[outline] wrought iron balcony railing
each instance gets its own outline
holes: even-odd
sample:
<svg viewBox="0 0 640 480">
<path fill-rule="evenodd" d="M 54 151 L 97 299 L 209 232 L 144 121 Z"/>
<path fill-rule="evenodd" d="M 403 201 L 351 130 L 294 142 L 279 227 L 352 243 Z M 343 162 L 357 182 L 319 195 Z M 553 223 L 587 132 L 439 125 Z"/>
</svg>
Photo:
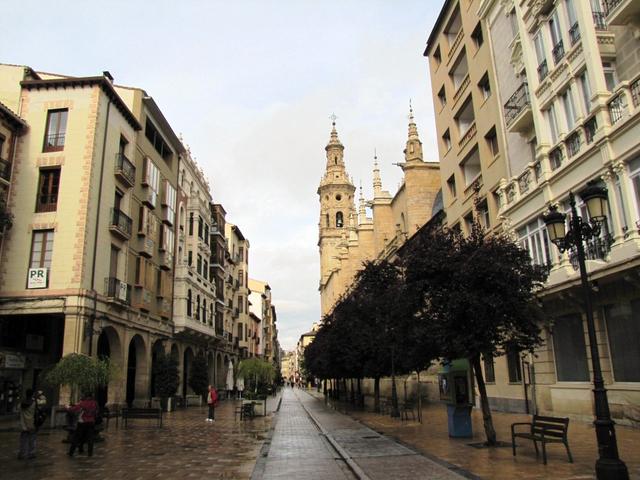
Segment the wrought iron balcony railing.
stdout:
<svg viewBox="0 0 640 480">
<path fill-rule="evenodd" d="M 563 57 L 564 57 L 565 53 L 563 42 L 563 40 L 561 40 L 553 47 L 552 52 L 554 60 L 554 64 L 557 65 Z"/>
<path fill-rule="evenodd" d="M 545 59 L 538 65 L 537 69 L 538 73 L 539 81 L 543 81 L 546 77 L 548 75 L 548 71 L 547 60 Z"/>
<path fill-rule="evenodd" d="M 521 111 L 530 106 L 530 101 L 527 81 L 526 83 L 525 81 L 514 93 L 504 105 L 506 125 L 509 126 L 519 114 Z"/>
<path fill-rule="evenodd" d="M 132 219 L 125 214 L 120 210 L 112 207 L 111 214 L 111 227 L 114 227 L 129 238 L 131 236 L 132 226 Z"/>
<path fill-rule="evenodd" d="M 134 165 L 125 155 L 121 153 L 117 153 L 116 158 L 115 173 L 121 175 L 125 181 L 127 181 L 132 187 L 135 182 L 135 173 L 136 169 Z"/>
</svg>

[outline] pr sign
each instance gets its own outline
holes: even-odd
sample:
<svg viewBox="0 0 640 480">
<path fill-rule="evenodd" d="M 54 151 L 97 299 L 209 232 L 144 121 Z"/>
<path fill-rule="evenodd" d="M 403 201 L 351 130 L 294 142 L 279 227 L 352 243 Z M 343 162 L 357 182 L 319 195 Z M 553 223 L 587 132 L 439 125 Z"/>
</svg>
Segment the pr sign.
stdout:
<svg viewBox="0 0 640 480">
<path fill-rule="evenodd" d="M 48 268 L 30 268 L 28 271 L 28 277 L 27 288 L 30 289 L 47 288 L 48 272 Z"/>
</svg>

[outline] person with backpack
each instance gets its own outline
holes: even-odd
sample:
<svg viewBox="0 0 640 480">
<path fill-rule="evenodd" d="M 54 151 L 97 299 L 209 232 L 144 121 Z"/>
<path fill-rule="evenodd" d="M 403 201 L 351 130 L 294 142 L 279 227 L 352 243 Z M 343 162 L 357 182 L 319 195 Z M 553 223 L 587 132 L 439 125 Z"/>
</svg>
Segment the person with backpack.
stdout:
<svg viewBox="0 0 640 480">
<path fill-rule="evenodd" d="M 208 387 L 207 404 L 208 402 L 208 418 L 205 420 L 208 422 L 215 422 L 215 407 L 218 402 L 218 394 L 215 388 L 211 384 Z"/>
<path fill-rule="evenodd" d="M 98 407 L 97 403 L 93 398 L 91 393 L 86 393 L 80 402 L 73 406 L 69 407 L 70 412 L 79 414 L 78 419 L 77 427 L 72 439 L 72 442 L 68 454 L 71 458 L 73 456 L 77 447 L 86 443 L 88 446 L 88 455 L 90 458 L 93 454 L 93 450 L 95 434 L 95 425 L 98 414 Z"/>
<path fill-rule="evenodd" d="M 33 459 L 36 455 L 36 438 L 37 430 L 35 422 L 36 410 L 36 403 L 34 398 L 32 389 L 27 389 L 25 393 L 25 397 L 20 406 L 20 418 L 21 430 L 19 448 L 18 459 Z"/>
</svg>

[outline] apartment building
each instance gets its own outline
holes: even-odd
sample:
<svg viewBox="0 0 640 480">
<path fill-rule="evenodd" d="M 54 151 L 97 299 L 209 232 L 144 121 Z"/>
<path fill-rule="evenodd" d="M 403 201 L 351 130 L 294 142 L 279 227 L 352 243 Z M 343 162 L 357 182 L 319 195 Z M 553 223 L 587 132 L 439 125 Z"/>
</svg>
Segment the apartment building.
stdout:
<svg viewBox="0 0 640 480">
<path fill-rule="evenodd" d="M 249 278 L 250 302 L 250 310 L 257 320 L 254 332 L 254 337 L 257 341 L 256 346 L 256 355 L 258 355 L 275 366 L 279 365 L 279 345 L 277 335 L 277 323 L 276 308 L 272 301 L 272 293 L 271 288 L 267 282 L 257 280 Z"/>
<path fill-rule="evenodd" d="M 462 49 L 450 34 L 458 11 L 480 21 L 480 30 L 488 56 L 485 68 L 493 70 L 495 80 L 489 85 L 498 110 L 475 117 L 485 125 L 496 123 L 500 179 L 489 188 L 500 227 L 531 252 L 532 261 L 552 267 L 542 301 L 553 326 L 544 331 L 545 344 L 529 357 L 512 351 L 497 359 L 484 358 L 484 371 L 493 408 L 592 418 L 593 402 L 586 317 L 582 311 L 579 275 L 575 250 L 562 253 L 550 243 L 542 217 L 551 205 L 558 205 L 561 212 L 569 212 L 569 192 L 576 193 L 581 216 L 588 216 L 579 194 L 590 181 L 608 188 L 609 214 L 599 236 L 590 240 L 587 246 L 587 266 L 593 286 L 597 336 L 612 415 L 618 423 L 637 423 L 640 400 L 638 387 L 640 362 L 638 319 L 638 229 L 640 188 L 635 176 L 640 176 L 640 147 L 637 142 L 640 100 L 640 68 L 637 2 L 557 0 L 527 1 L 460 0 L 446 2 L 427 46 L 435 100 L 445 75 L 437 71 L 446 60 L 443 52 Z M 444 204 L 449 225 L 457 216 L 452 208 L 443 182 Z M 464 170 L 465 163 L 448 159 L 447 148 L 441 146 L 441 162 Z M 447 124 L 437 121 L 438 135 L 446 133 Z M 455 76 L 455 67 L 448 67 L 447 76 Z"/>
<path fill-rule="evenodd" d="M 469 231 L 475 207 L 485 228 L 493 229 L 499 224 L 497 196 L 500 180 L 507 175 L 504 153 L 505 147 L 502 133 L 500 104 L 496 91 L 496 73 L 493 67 L 491 52 L 482 23 L 478 15 L 478 0 L 446 0 L 428 39 L 424 55 L 428 57 L 440 162 L 442 193 L 447 225 Z"/>
<path fill-rule="evenodd" d="M 250 345 L 249 330 L 253 323 L 249 316 L 249 298 L 248 276 L 249 242 L 244 236 L 238 226 L 227 222 L 225 235 L 228 242 L 228 266 L 226 284 L 227 317 L 225 323 L 225 330 L 234 350 L 240 359 L 249 357 Z"/>
</svg>

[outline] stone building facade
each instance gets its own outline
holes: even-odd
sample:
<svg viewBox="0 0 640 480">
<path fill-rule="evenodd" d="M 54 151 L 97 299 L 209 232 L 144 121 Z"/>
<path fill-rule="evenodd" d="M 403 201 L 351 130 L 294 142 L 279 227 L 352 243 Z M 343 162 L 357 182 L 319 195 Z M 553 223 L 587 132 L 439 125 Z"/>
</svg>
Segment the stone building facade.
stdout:
<svg viewBox="0 0 640 480">
<path fill-rule="evenodd" d="M 495 359 L 484 359 L 485 376 L 489 381 L 487 388 L 493 408 L 591 419 L 593 414 L 590 354 L 575 254 L 572 250 L 562 253 L 550 242 L 541 216 L 554 204 L 567 213 L 569 191 L 578 194 L 591 180 L 607 188 L 610 213 L 600 236 L 589 241 L 587 267 L 592 282 L 598 344 L 612 415 L 618 423 L 635 424 L 640 418 L 640 377 L 640 346 L 639 337 L 638 240 L 640 152 L 636 139 L 640 131 L 640 69 L 637 1 L 572 0 L 529 2 L 482 0 L 466 2 L 446 1 L 427 46 L 434 98 L 438 100 L 439 80 L 456 77 L 455 60 L 448 64 L 448 51 L 472 49 L 479 39 L 490 55 L 479 67 L 491 71 L 488 88 L 498 107 L 493 115 L 477 114 L 478 121 L 496 124 L 500 178 L 489 187 L 497 220 L 490 225 L 508 233 L 531 253 L 532 261 L 552 268 L 542 299 L 553 326 L 543 332 L 545 343 L 532 355 L 508 354 Z M 456 40 L 448 29 L 457 14 L 480 20 L 472 35 Z M 440 156 L 444 168 L 465 170 L 457 157 L 450 160 L 441 147 Z M 452 224 L 460 217 L 445 199 L 447 223 Z M 439 138 L 446 134 L 446 124 L 436 121 Z M 484 90 L 468 92 L 473 100 L 484 97 Z M 579 201 L 579 213 L 586 218 L 585 206 Z M 443 175 L 443 189 L 446 200 L 447 183 Z M 462 118 L 459 110 L 454 111 L 453 118 Z"/>
</svg>

